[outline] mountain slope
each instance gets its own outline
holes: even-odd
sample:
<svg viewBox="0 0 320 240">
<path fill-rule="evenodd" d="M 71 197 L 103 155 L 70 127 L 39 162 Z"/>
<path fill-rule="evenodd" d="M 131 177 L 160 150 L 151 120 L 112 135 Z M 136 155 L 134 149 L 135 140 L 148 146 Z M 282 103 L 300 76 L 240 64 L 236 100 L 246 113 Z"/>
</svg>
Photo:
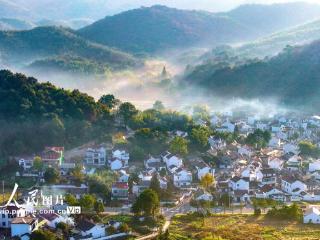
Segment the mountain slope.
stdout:
<svg viewBox="0 0 320 240">
<path fill-rule="evenodd" d="M 242 41 L 254 40 L 260 37 L 269 35 L 274 32 L 286 29 L 313 20 L 320 15 L 320 5 L 303 3 L 288 3 L 286 4 L 260 5 L 245 5 L 229 12 L 216 14 L 202 11 L 191 11 L 175 9 L 162 6 L 144 7 L 137 9 L 124 12 L 113 16 L 109 16 L 105 18 L 79 30 L 80 35 L 99 43 L 104 44 L 128 51 L 135 52 L 155 52 L 173 48 L 185 47 L 197 45 L 203 45 L 212 46 L 220 44 L 231 43 Z"/>
<path fill-rule="evenodd" d="M 113 16 L 101 20 L 78 31 L 83 36 L 99 43 L 134 52 L 153 52 L 160 50 L 177 47 L 188 46 L 199 43 L 208 43 L 213 44 L 219 42 L 244 39 L 250 34 L 250 30 L 246 27 L 226 17 L 220 17 L 208 12 L 198 11 L 191 11 L 174 9 L 163 6 L 154 6 L 149 8 L 143 7 L 139 9 L 132 10 Z"/>
<path fill-rule="evenodd" d="M 261 36 L 285 29 L 297 25 L 319 18 L 320 14 L 320 4 L 310 4 L 302 2 L 295 2 L 293 3 L 275 4 L 267 5 L 251 4 L 247 5 L 243 5 L 229 12 L 221 14 L 227 16 L 243 24 L 260 33 Z"/>
<path fill-rule="evenodd" d="M 267 37 L 258 40 L 251 43 L 245 44 L 236 50 L 242 54 L 246 54 L 256 56 L 264 56 L 268 55 L 270 56 L 279 52 L 288 45 L 294 46 L 295 45 L 301 45 L 310 43 L 313 41 L 320 39 L 320 20 L 316 20 L 293 28 L 288 29 L 288 30 L 275 33 Z"/>
<path fill-rule="evenodd" d="M 135 58 L 128 54 L 100 45 L 88 41 L 76 35 L 72 30 L 56 27 L 41 27 L 26 31 L 0 32 L 0 52 L 6 53 L 6 58 L 12 65 L 25 65 L 37 60 L 52 57 L 67 56 L 78 57 L 98 63 L 102 63 L 111 68 L 116 69 L 127 68 L 125 67 L 135 66 L 138 62 Z"/>
<path fill-rule="evenodd" d="M 301 106 L 316 107 L 320 102 L 319 94 L 320 84 L 320 41 L 316 41 L 308 45 L 300 47 L 288 47 L 279 55 L 269 60 L 252 62 L 239 66 L 231 67 L 223 66 L 220 68 L 212 63 L 208 63 L 197 67 L 190 73 L 185 78 L 187 82 L 200 86 L 208 90 L 208 93 L 226 97 L 259 98 L 276 98 L 282 103 L 297 107 Z"/>
</svg>

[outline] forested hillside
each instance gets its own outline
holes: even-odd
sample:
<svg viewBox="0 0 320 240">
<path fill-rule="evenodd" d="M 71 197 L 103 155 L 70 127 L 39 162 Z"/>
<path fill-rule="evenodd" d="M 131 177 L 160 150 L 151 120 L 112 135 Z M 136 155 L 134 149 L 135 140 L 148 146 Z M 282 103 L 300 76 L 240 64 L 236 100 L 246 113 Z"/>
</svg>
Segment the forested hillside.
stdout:
<svg viewBox="0 0 320 240">
<path fill-rule="evenodd" d="M 315 43 L 300 47 L 288 47 L 279 55 L 268 60 L 253 60 L 240 64 L 230 64 L 227 62 L 222 63 L 208 62 L 206 64 L 200 65 L 189 71 L 185 79 L 189 83 L 204 87 L 208 93 L 229 98 L 235 97 L 248 98 L 250 99 L 255 98 L 274 98 L 282 103 L 296 107 L 314 108 L 319 104 L 320 74 L 320 41 L 313 42 Z"/>
<path fill-rule="evenodd" d="M 66 57 L 63 59 L 81 58 L 97 65 L 103 65 L 107 68 L 114 69 L 123 69 L 129 67 L 137 66 L 141 62 L 129 54 L 104 46 L 93 43 L 76 35 L 72 30 L 59 27 L 40 27 L 27 31 L 4 31 L 0 32 L 0 51 L 4 53 L 9 63 L 15 66 L 26 66 L 36 60 L 42 60 L 48 58 L 53 58 Z M 68 63 L 62 68 L 66 68 L 71 63 Z"/>
</svg>

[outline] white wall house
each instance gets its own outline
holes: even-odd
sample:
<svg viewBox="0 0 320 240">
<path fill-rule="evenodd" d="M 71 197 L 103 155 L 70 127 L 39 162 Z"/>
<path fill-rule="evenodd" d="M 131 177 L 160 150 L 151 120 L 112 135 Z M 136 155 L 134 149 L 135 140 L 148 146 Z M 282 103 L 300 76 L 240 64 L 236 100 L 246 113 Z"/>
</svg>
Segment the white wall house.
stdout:
<svg viewBox="0 0 320 240">
<path fill-rule="evenodd" d="M 191 185 L 192 181 L 192 173 L 189 171 L 185 169 L 178 169 L 174 174 L 174 185 L 177 187 L 186 187 Z"/>
<path fill-rule="evenodd" d="M 283 151 L 286 153 L 290 153 L 297 154 L 299 153 L 299 149 L 297 145 L 290 143 L 286 143 L 288 144 L 284 144 L 283 147 Z"/>
<path fill-rule="evenodd" d="M 215 171 L 216 170 L 207 165 L 198 165 L 200 166 L 196 166 L 197 172 L 197 176 L 200 181 L 201 179 L 201 178 L 207 174 L 212 174 L 210 175 L 214 176 Z"/>
<path fill-rule="evenodd" d="M 269 147 L 279 148 L 281 146 L 281 142 L 280 138 L 273 136 L 270 140 L 268 144 Z"/>
<path fill-rule="evenodd" d="M 307 223 L 320 224 L 320 213 L 319 209 L 315 207 L 310 207 L 312 208 L 307 209 L 305 213 L 304 212 L 303 221 L 305 223 Z"/>
<path fill-rule="evenodd" d="M 25 217 L 26 215 L 26 209 L 22 207 L 18 207 L 14 204 L 8 204 L 10 205 L 0 208 L 1 213 L 0 216 L 0 228 L 10 228 L 12 220 L 17 217 Z"/>
<path fill-rule="evenodd" d="M 125 167 L 124 163 L 123 161 L 119 159 L 114 159 L 116 160 L 111 161 L 110 166 L 111 170 L 115 171 L 118 170 L 119 170 Z"/>
<path fill-rule="evenodd" d="M 36 217 L 32 216 L 27 216 L 29 217 L 18 217 L 13 219 L 11 223 L 11 237 L 20 237 L 20 239 L 25 240 L 29 240 L 29 236 L 26 234 L 30 234 L 34 231 L 38 229 L 38 220 Z"/>
<path fill-rule="evenodd" d="M 106 163 L 106 149 L 103 147 L 101 147 L 97 149 L 89 148 L 87 150 L 85 156 L 85 163 L 88 165 L 100 166 L 104 166 Z"/>
<path fill-rule="evenodd" d="M 249 191 L 249 179 L 245 178 L 241 178 L 236 176 L 236 177 L 231 178 L 229 181 L 229 187 L 233 189 L 231 190 L 245 190 Z"/>
<path fill-rule="evenodd" d="M 183 163 L 183 160 L 180 158 L 168 152 L 167 151 L 166 155 L 163 156 L 163 161 L 165 162 L 168 169 L 168 171 L 170 166 L 174 166 L 178 168 L 182 167 Z"/>
<path fill-rule="evenodd" d="M 100 224 L 96 224 L 90 221 L 86 220 L 83 220 L 78 223 L 77 227 L 80 231 L 82 236 L 84 237 L 86 236 L 90 236 L 94 239 L 95 238 L 105 237 L 106 236 L 105 229 L 105 225 Z"/>
<path fill-rule="evenodd" d="M 318 161 L 315 161 L 311 163 L 309 163 L 309 170 L 308 168 L 309 172 L 311 172 L 320 171 L 320 160 L 316 160 Z"/>
<path fill-rule="evenodd" d="M 128 162 L 130 157 L 129 153 L 128 153 L 124 150 L 116 150 L 112 152 L 112 158 L 114 159 L 118 159 L 122 160 L 126 162 Z"/>
<path fill-rule="evenodd" d="M 294 195 L 299 195 L 302 191 L 306 191 L 307 189 L 307 185 L 301 181 L 293 178 L 293 177 L 289 176 L 291 177 L 283 177 L 281 181 L 281 189 L 287 193 Z"/>
<path fill-rule="evenodd" d="M 277 170 L 281 170 L 283 168 L 284 162 L 284 161 L 278 158 L 269 158 L 268 161 L 268 166 L 273 169 Z"/>
</svg>

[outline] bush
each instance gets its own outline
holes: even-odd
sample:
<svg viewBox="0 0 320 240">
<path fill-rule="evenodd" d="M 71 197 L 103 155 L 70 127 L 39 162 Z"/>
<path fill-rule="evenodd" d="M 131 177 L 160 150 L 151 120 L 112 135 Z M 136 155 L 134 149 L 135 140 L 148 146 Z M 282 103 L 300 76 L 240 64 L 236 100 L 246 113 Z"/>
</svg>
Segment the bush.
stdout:
<svg viewBox="0 0 320 240">
<path fill-rule="evenodd" d="M 254 211 L 254 215 L 257 216 L 261 215 L 261 209 L 257 208 L 255 208 Z"/>
<path fill-rule="evenodd" d="M 284 206 L 280 208 L 273 207 L 272 209 L 268 211 L 267 216 L 269 217 L 278 219 L 283 220 L 295 220 L 300 221 L 302 217 L 302 210 L 298 205 L 294 204 L 290 206 Z"/>
</svg>

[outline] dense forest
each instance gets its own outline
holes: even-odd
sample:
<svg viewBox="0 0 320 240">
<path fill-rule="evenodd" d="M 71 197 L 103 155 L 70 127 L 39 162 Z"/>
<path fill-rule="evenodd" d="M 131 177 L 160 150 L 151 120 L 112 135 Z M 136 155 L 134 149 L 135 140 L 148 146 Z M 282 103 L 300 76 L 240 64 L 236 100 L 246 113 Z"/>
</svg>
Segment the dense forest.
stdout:
<svg viewBox="0 0 320 240">
<path fill-rule="evenodd" d="M 8 65 L 21 66 L 25 66 L 36 60 L 52 63 L 52 58 L 63 60 L 58 64 L 54 65 L 54 70 L 75 70 L 70 66 L 74 65 L 74 59 L 83 59 L 77 62 L 79 72 L 83 72 L 86 68 L 90 67 L 90 71 L 93 72 L 97 69 L 108 68 L 117 70 L 137 66 L 142 64 L 142 62 L 131 55 L 114 49 L 91 42 L 78 36 L 73 30 L 60 27 L 39 27 L 26 31 L 0 31 L 0 50 Z M 32 65 L 39 68 L 43 65 L 38 64 Z M 52 65 L 46 64 L 46 68 Z M 87 65 L 89 61 L 91 65 Z"/>
<path fill-rule="evenodd" d="M 194 124 L 191 118 L 177 112 L 161 109 L 157 107 L 140 112 L 135 106 L 127 102 L 122 103 L 112 95 L 104 95 L 97 101 L 93 98 L 76 90 L 70 91 L 59 88 L 49 83 L 39 83 L 36 79 L 19 73 L 15 74 L 6 70 L 0 70 L 0 133 L 1 137 L 0 141 L 1 157 L 15 156 L 40 152 L 47 145 L 61 145 L 69 148 L 83 144 L 92 140 L 100 142 L 111 141 L 113 134 L 128 126 L 137 132 L 128 142 L 123 142 L 120 134 L 119 141 L 115 140 L 117 144 L 125 144 L 131 151 L 133 157 L 141 154 L 146 155 L 152 153 L 160 154 L 167 147 L 168 139 L 167 132 L 179 130 L 192 131 Z"/>
<path fill-rule="evenodd" d="M 257 98 L 273 98 L 284 104 L 298 107 L 304 106 L 314 108 L 319 102 L 318 98 L 320 83 L 320 54 L 320 42 L 316 41 L 311 44 L 299 47 L 288 47 L 284 49 L 282 53 L 270 59 L 260 60 L 252 60 L 245 63 L 237 64 L 220 63 L 207 61 L 206 63 L 189 70 L 185 78 L 187 84 L 191 83 L 206 88 L 209 93 L 224 97 Z"/>
</svg>

